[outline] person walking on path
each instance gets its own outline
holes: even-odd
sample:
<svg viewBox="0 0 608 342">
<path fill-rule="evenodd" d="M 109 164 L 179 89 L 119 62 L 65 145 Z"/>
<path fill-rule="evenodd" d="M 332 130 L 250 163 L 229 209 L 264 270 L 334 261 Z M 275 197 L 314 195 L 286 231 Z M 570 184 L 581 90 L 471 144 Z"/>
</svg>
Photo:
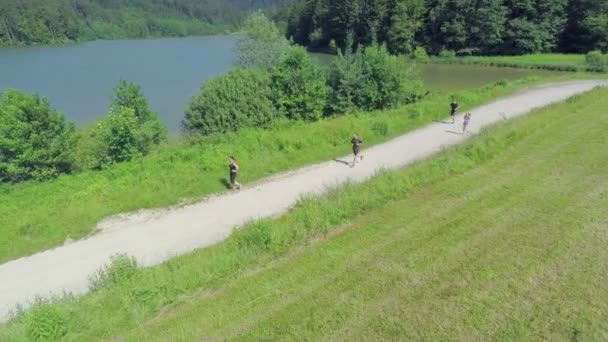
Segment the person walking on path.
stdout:
<svg viewBox="0 0 608 342">
<path fill-rule="evenodd" d="M 471 119 L 471 114 L 472 113 L 468 112 L 464 115 L 463 128 L 463 134 L 468 133 L 468 131 L 467 129 Z"/>
<path fill-rule="evenodd" d="M 351 141 L 354 158 L 353 156 L 353 162 L 351 166 L 352 167 L 354 167 L 358 158 L 362 161 L 363 157 L 360 153 L 360 149 L 363 142 L 358 133 L 355 133 Z"/>
<path fill-rule="evenodd" d="M 236 181 L 237 176 L 239 168 L 239 167 L 234 156 L 230 156 L 229 158 L 229 162 L 230 182 L 233 190 L 234 189 L 239 189 L 241 188 L 241 184 Z"/>
<path fill-rule="evenodd" d="M 455 122 L 455 116 L 458 110 L 459 106 L 458 102 L 454 99 L 452 99 L 452 101 L 450 105 L 451 108 L 450 113 L 452 121 L 452 124 L 456 123 Z"/>
</svg>

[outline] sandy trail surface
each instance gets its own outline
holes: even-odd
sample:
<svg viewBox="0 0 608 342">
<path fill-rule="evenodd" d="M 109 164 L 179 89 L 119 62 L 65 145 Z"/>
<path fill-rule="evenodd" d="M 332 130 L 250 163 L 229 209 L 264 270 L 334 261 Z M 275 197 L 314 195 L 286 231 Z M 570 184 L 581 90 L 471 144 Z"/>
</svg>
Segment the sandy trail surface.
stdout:
<svg viewBox="0 0 608 342">
<path fill-rule="evenodd" d="M 434 123 L 384 143 L 363 150 L 364 160 L 354 168 L 337 161 L 329 161 L 272 177 L 249 186 L 240 191 L 216 195 L 198 203 L 181 207 L 139 212 L 114 218 L 101 224 L 99 233 L 86 239 L 0 265 L 0 321 L 7 321 L 18 304 L 26 306 L 37 296 L 46 297 L 68 293 L 81 294 L 88 290 L 89 278 L 115 254 L 124 253 L 135 257 L 141 265 L 148 266 L 160 263 L 172 257 L 214 244 L 226 238 L 234 228 L 254 219 L 281 214 L 293 206 L 302 195 L 323 193 L 329 187 L 348 181 L 363 181 L 374 175 L 379 169 L 395 169 L 429 156 L 448 146 L 461 143 L 471 135 L 462 135 L 462 115 L 457 115 L 457 124 Z M 509 118 L 525 114 L 536 108 L 558 102 L 600 86 L 608 86 L 608 81 L 573 81 L 546 85 L 525 90 L 472 110 L 471 133 L 475 134 L 482 128 Z M 351 155 L 337 159 L 347 162 L 352 160 Z"/>
</svg>

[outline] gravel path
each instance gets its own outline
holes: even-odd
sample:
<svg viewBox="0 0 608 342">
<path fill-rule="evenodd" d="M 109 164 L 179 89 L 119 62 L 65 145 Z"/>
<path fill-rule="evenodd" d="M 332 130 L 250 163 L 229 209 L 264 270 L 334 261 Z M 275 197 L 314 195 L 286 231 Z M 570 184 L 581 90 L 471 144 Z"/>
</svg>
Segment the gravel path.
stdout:
<svg viewBox="0 0 608 342">
<path fill-rule="evenodd" d="M 87 239 L 0 265 L 0 321 L 6 321 L 17 304 L 27 305 L 36 296 L 46 297 L 67 292 L 78 294 L 88 291 L 88 278 L 114 254 L 125 253 L 136 257 L 139 263 L 146 266 L 158 264 L 174 256 L 216 243 L 226 238 L 234 227 L 252 219 L 277 215 L 285 212 L 305 193 L 323 193 L 329 186 L 348 181 L 362 181 L 372 176 L 381 168 L 391 169 L 398 168 L 435 153 L 447 146 L 463 142 L 469 136 L 460 134 L 462 127 L 462 116 L 458 115 L 456 124 L 434 123 L 385 143 L 363 150 L 364 160 L 353 169 L 337 161 L 329 161 L 273 177 L 245 188 L 239 192 L 221 194 L 199 203 L 183 207 L 143 212 L 127 215 L 104 222 L 99 233 Z M 484 127 L 500 121 L 527 113 L 533 109 L 563 100 L 574 95 L 588 91 L 597 86 L 608 86 L 608 81 L 574 81 L 547 85 L 526 90 L 473 110 L 470 130 L 474 134 Z M 353 157 L 347 156 L 340 160 L 351 161 Z"/>
</svg>

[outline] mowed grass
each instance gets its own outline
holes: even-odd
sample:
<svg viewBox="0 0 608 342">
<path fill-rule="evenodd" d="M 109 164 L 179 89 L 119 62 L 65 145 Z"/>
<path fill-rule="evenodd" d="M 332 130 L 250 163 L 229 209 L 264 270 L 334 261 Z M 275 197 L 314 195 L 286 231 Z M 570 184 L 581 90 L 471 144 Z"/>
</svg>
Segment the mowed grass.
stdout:
<svg viewBox="0 0 608 342">
<path fill-rule="evenodd" d="M 238 231 L 221 244 L 183 256 L 156 267 L 135 271 L 123 280 L 82 297 L 40 306 L 0 329 L 0 341 L 26 341 L 29 332 L 51 327 L 64 332 L 63 340 L 177 340 L 422 340 L 606 340 L 608 336 L 608 171 L 608 111 L 608 90 L 603 88 L 490 129 L 466 143 L 406 169 L 380 174 L 369 182 L 338 188 L 325 197 L 303 199 L 294 210 L 277 219 L 257 221 Z"/>
<path fill-rule="evenodd" d="M 586 71 L 587 67 L 585 61 L 585 55 L 581 54 L 554 54 L 532 54 L 517 56 L 480 56 L 458 57 L 432 57 L 431 60 L 433 63 L 466 64 L 503 67 L 509 67 L 535 69 L 543 69 L 559 71 L 569 71 L 573 72 L 582 71 Z"/>
<path fill-rule="evenodd" d="M 200 199 L 204 195 L 225 190 L 227 182 L 227 157 L 235 155 L 241 168 L 240 181 L 247 183 L 275 173 L 346 154 L 350 148 L 349 141 L 355 131 L 359 131 L 367 146 L 381 142 L 448 115 L 449 94 L 433 94 L 421 102 L 388 111 L 339 117 L 310 124 L 300 123 L 282 123 L 270 130 L 244 130 L 236 134 L 228 134 L 209 137 L 196 144 L 181 143 L 164 146 L 156 153 L 132 162 L 120 164 L 103 171 L 93 171 L 62 177 L 49 182 L 12 185 L 0 185 L 0 263 L 60 245 L 68 238 L 77 239 L 93 233 L 95 227 L 102 219 L 118 214 L 143 209 L 163 207 Z M 504 82 L 473 91 L 455 93 L 465 110 L 510 93 L 525 86 L 540 83 L 539 78 L 519 81 Z"/>
</svg>

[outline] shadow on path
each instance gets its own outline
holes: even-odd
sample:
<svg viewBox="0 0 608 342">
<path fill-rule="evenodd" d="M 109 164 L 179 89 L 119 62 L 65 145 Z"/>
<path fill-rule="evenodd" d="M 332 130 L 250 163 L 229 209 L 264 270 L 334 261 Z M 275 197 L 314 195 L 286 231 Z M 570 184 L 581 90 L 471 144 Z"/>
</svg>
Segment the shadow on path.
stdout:
<svg viewBox="0 0 608 342">
<path fill-rule="evenodd" d="M 465 133 L 452 131 L 447 131 L 445 132 L 459 135 L 463 135 Z"/>
<path fill-rule="evenodd" d="M 350 166 L 351 164 L 352 163 L 343 160 L 336 159 L 332 160 L 338 163 L 345 164 L 343 165 Z"/>
</svg>

